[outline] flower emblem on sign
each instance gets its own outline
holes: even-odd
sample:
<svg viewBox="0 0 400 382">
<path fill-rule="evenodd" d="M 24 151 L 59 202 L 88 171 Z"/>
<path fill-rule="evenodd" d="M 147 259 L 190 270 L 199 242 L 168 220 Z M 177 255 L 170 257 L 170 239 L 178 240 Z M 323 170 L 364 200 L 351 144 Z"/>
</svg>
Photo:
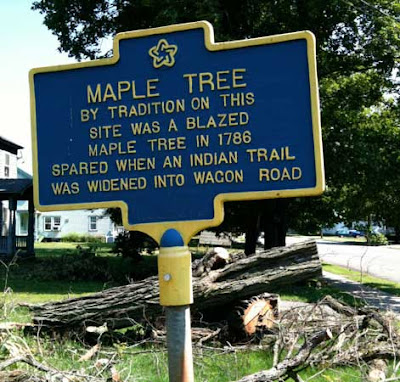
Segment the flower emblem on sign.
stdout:
<svg viewBox="0 0 400 382">
<path fill-rule="evenodd" d="M 159 68 L 163 66 L 172 67 L 175 63 L 175 54 L 177 53 L 178 47 L 175 45 L 170 45 L 166 39 L 160 39 L 157 45 L 152 47 L 149 51 L 149 55 L 153 58 L 153 65 L 155 68 Z"/>
</svg>

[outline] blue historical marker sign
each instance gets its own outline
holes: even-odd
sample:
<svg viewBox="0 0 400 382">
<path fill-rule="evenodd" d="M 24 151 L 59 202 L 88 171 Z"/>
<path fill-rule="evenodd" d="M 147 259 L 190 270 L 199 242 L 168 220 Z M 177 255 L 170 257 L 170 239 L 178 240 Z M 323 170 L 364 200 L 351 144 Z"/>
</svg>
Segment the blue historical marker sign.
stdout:
<svg viewBox="0 0 400 382">
<path fill-rule="evenodd" d="M 35 69 L 30 72 L 35 197 L 38 210 L 80 209 L 112 206 L 122 208 L 125 227 L 147 232 L 157 240 L 167 228 L 179 229 L 186 241 L 198 230 L 222 222 L 224 201 L 315 195 L 323 191 L 324 181 L 316 73 L 314 37 L 309 31 L 233 42 L 214 43 L 212 26 L 205 22 L 192 23 L 119 34 L 114 40 L 114 58 L 69 65 Z"/>
</svg>

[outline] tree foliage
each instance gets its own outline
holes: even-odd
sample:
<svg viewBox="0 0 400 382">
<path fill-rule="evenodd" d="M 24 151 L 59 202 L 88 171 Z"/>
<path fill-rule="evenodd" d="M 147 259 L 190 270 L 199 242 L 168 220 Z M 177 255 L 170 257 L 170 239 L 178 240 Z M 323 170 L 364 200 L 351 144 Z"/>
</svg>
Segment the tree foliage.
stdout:
<svg viewBox="0 0 400 382">
<path fill-rule="evenodd" d="M 157 244 L 151 237 L 144 233 L 137 231 L 124 231 L 119 234 L 116 239 L 114 245 L 113 251 L 114 253 L 122 255 L 122 257 L 130 258 L 137 261 L 141 259 L 141 253 L 145 251 L 150 252 L 157 248 Z M 105 213 L 105 214 L 109 216 L 114 223 L 118 225 L 122 225 L 122 216 L 120 208 L 108 208 Z"/>
<path fill-rule="evenodd" d="M 398 211 L 400 202 L 397 193 L 399 185 L 398 149 L 399 145 L 399 121 L 396 99 L 391 103 L 386 102 L 389 96 L 398 92 L 398 78 L 400 43 L 400 1 L 393 0 L 166 0 L 162 2 L 150 0 L 36 0 L 31 7 L 44 15 L 44 23 L 58 38 L 61 50 L 78 59 L 97 58 L 105 54 L 101 49 L 102 40 L 119 32 L 199 20 L 208 20 L 214 25 L 216 40 L 232 40 L 291 32 L 301 30 L 310 30 L 316 35 L 326 176 L 329 193 L 320 198 L 296 200 L 288 210 L 292 226 L 318 226 L 340 220 L 363 219 L 368 214 L 379 215 L 399 226 L 399 218 L 391 212 L 395 205 Z M 267 203 L 255 205 L 250 203 L 228 208 L 226 227 L 237 228 L 239 222 L 242 227 L 262 215 L 271 214 L 271 209 Z M 255 207 L 257 214 L 251 214 Z"/>
</svg>

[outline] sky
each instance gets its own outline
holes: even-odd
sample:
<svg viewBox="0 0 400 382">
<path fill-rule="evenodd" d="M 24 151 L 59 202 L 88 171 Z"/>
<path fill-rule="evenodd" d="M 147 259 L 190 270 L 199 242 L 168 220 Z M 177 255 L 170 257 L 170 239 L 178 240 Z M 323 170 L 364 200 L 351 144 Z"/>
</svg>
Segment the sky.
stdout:
<svg viewBox="0 0 400 382">
<path fill-rule="evenodd" d="M 30 9 L 33 0 L 0 0 L 0 50 L 1 54 L 0 67 L 0 136 L 5 138 L 24 147 L 22 159 L 18 161 L 18 166 L 32 174 L 31 143 L 30 101 L 28 73 L 31 68 L 76 62 L 66 54 L 62 54 L 57 51 L 58 43 L 57 39 L 43 24 L 44 15 Z"/>
</svg>

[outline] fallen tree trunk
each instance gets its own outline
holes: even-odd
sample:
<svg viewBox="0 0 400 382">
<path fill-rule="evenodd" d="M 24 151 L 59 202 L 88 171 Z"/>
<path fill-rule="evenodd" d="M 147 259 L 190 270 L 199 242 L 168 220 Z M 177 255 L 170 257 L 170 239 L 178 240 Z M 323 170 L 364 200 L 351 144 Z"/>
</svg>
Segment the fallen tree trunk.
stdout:
<svg viewBox="0 0 400 382">
<path fill-rule="evenodd" d="M 201 312 L 218 307 L 220 312 L 226 306 L 232 306 L 238 301 L 272 290 L 281 285 L 285 285 L 304 280 L 321 275 L 322 269 L 315 241 L 307 241 L 287 247 L 279 247 L 243 258 L 240 257 L 222 268 L 209 271 L 193 279 L 194 302 L 193 309 Z M 70 299 L 58 302 L 29 306 L 34 315 L 34 323 L 48 327 L 64 329 L 78 329 L 89 325 L 100 326 L 106 323 L 109 329 L 114 329 L 127 327 L 147 319 L 162 312 L 158 298 L 158 282 L 157 277 L 151 277 L 144 280 L 127 285 L 110 289 L 84 297 Z"/>
</svg>

